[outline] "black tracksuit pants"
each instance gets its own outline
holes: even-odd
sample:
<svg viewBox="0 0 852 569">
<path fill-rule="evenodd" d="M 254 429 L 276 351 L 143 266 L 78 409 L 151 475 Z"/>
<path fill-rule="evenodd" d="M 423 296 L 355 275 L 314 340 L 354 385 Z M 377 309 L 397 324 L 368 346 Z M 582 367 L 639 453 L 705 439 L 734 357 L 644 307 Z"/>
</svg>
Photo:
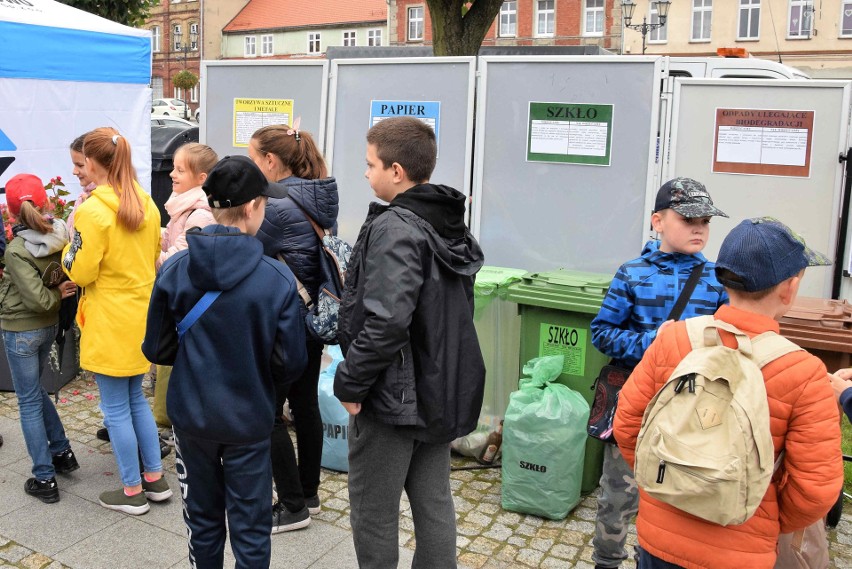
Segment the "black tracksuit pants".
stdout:
<svg viewBox="0 0 852 569">
<path fill-rule="evenodd" d="M 183 503 L 183 513 L 189 539 L 189 557 L 191 566 L 197 569 L 222 569 L 226 532 L 226 511 L 231 545 L 236 561 L 235 569 L 255 569 L 269 566 L 271 557 L 272 481 L 269 438 L 250 444 L 222 444 L 194 437 L 175 428 L 176 467 Z"/>
</svg>

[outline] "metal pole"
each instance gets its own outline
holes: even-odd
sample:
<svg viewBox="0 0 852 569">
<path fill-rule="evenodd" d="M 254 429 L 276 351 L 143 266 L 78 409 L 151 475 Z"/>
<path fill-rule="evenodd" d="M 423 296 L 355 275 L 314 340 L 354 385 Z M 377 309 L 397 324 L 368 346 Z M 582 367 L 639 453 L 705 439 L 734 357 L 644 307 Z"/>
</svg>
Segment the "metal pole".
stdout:
<svg viewBox="0 0 852 569">
<path fill-rule="evenodd" d="M 642 42 L 642 54 L 644 55 L 646 51 L 646 36 L 648 31 L 648 27 L 646 23 L 646 18 L 647 17 L 643 16 L 643 20 L 641 28 Z"/>
</svg>

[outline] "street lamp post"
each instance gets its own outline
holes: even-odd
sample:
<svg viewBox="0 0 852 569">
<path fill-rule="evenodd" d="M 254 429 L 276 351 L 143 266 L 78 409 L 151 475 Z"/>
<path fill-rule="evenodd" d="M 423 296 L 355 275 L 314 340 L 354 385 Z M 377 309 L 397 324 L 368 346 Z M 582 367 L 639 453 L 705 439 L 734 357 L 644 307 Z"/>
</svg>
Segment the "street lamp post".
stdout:
<svg viewBox="0 0 852 569">
<path fill-rule="evenodd" d="M 656 0 L 651 3 L 656 9 L 658 16 L 658 22 L 650 23 L 646 21 L 646 16 L 643 16 L 641 24 L 630 24 L 633 17 L 636 6 L 634 0 L 622 0 L 622 13 L 625 27 L 635 30 L 640 32 L 642 37 L 642 55 L 646 50 L 646 36 L 649 31 L 659 28 L 665 25 L 670 5 L 672 0 Z"/>
<path fill-rule="evenodd" d="M 176 43 L 180 44 L 180 48 L 176 52 L 184 54 L 182 55 L 184 71 L 187 69 L 188 52 L 192 50 L 191 45 L 197 42 L 197 33 L 193 32 L 190 32 L 189 37 L 189 42 L 182 42 L 182 32 L 174 32 L 174 38 Z M 185 89 L 181 89 L 184 96 L 182 100 L 184 104 L 184 119 L 188 119 L 188 107 L 185 95 Z"/>
</svg>

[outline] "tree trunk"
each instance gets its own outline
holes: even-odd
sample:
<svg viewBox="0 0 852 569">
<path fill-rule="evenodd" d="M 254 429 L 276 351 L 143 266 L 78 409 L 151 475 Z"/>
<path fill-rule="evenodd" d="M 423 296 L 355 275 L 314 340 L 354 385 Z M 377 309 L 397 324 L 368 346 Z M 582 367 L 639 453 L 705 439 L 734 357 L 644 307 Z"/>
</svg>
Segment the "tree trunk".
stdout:
<svg viewBox="0 0 852 569">
<path fill-rule="evenodd" d="M 433 44 L 433 52 L 435 56 L 476 56 L 484 38 L 503 4 L 503 0 L 475 0 L 467 11 L 463 15 L 462 10 L 465 2 L 459 0 L 427 0 L 431 17 Z"/>
</svg>

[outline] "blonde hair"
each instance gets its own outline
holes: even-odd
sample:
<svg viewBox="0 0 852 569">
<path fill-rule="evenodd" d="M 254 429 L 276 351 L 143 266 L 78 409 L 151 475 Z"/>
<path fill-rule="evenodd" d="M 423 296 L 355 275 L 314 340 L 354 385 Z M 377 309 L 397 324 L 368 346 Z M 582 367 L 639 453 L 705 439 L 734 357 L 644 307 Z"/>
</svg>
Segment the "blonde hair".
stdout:
<svg viewBox="0 0 852 569">
<path fill-rule="evenodd" d="M 201 143 L 190 142 L 179 147 L 175 153 L 175 157 L 180 153 L 184 154 L 186 165 L 192 174 L 196 177 L 202 174 L 207 174 L 218 161 L 218 157 L 215 151 L 210 147 Z"/>
<path fill-rule="evenodd" d="M 28 228 L 43 234 L 47 234 L 53 232 L 53 225 L 44 217 L 44 213 L 39 209 L 35 207 L 33 203 L 29 201 L 24 201 L 21 204 L 18 220 Z"/>
<path fill-rule="evenodd" d="M 137 179 L 137 174 L 132 164 L 131 149 L 128 141 L 113 128 L 109 127 L 102 127 L 89 132 L 84 139 L 83 152 L 85 158 L 93 160 L 107 170 L 107 181 L 119 198 L 119 206 L 117 214 L 117 223 L 131 231 L 139 230 L 144 220 L 143 202 L 136 189 Z"/>
<path fill-rule="evenodd" d="M 258 150 L 262 155 L 272 154 L 279 158 L 283 166 L 289 169 L 294 176 L 306 179 L 319 179 L 327 177 L 327 171 L 324 159 L 310 133 L 293 129 L 287 125 L 268 125 L 256 131 L 252 137 L 256 144 Z"/>
</svg>

